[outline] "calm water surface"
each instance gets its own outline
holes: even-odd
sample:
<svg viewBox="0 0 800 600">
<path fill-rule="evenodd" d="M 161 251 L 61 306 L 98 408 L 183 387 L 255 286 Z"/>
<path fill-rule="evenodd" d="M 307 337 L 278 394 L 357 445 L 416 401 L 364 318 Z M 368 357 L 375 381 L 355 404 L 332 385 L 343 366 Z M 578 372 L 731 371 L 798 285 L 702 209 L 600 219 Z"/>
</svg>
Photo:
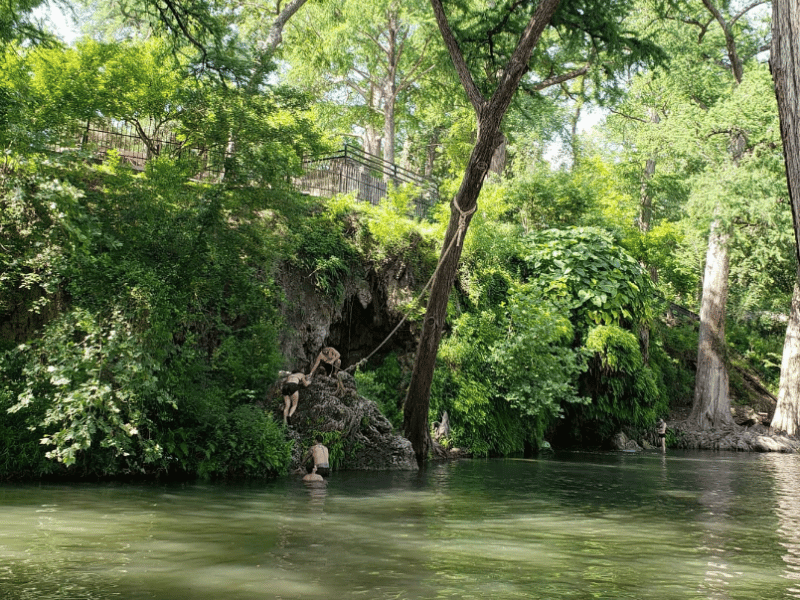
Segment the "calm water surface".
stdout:
<svg viewBox="0 0 800 600">
<path fill-rule="evenodd" d="M 310 487 L 295 476 L 264 484 L 152 486 L 114 485 L 7 485 L 0 487 L 0 600 L 159 599 L 163 600 L 346 599 L 668 599 L 705 598 L 763 600 L 800 597 L 800 455 L 669 452 L 665 458 L 659 454 L 558 454 L 532 460 L 475 460 L 432 465 L 425 473 L 333 473 L 326 488 Z"/>
</svg>

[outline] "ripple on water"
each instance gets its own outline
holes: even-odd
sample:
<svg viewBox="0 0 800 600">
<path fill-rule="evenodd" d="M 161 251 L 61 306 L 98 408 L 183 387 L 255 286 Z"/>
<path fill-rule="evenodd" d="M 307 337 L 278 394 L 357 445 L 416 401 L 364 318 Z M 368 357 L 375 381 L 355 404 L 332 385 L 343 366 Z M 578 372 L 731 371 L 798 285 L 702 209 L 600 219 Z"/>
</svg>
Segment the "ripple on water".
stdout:
<svg viewBox="0 0 800 600">
<path fill-rule="evenodd" d="M 0 490 L 0 597 L 4 600 L 102 599 L 217 600 L 368 598 L 434 598 L 551 599 L 594 598 L 651 600 L 718 597 L 767 600 L 800 596 L 800 508 L 794 498 L 799 483 L 797 462 L 710 453 L 671 453 L 666 456 L 591 454 L 553 455 L 548 459 L 465 461 L 434 465 L 425 473 L 333 473 L 323 494 L 312 494 L 297 477 L 259 485 L 10 487 Z"/>
</svg>

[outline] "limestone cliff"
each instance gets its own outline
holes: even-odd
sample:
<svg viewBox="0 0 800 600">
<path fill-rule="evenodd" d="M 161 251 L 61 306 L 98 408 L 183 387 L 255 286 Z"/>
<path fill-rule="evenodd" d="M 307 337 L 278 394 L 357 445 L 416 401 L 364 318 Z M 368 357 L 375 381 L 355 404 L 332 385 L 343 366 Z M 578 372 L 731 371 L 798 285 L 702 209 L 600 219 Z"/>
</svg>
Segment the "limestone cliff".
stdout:
<svg viewBox="0 0 800 600">
<path fill-rule="evenodd" d="M 314 285 L 312 276 L 285 268 L 278 274 L 277 281 L 285 294 L 279 308 L 284 321 L 279 343 L 286 362 L 282 366 L 287 370 L 308 372 L 319 351 L 326 346 L 334 346 L 341 354 L 343 368 L 347 368 L 369 355 L 384 341 L 403 317 L 402 307 L 411 301 L 424 284 L 401 258 L 386 260 L 378 265 L 364 265 L 361 272 L 352 274 L 342 282 L 342 291 L 336 299 L 320 292 Z M 418 332 L 414 323 L 406 321 L 381 350 L 384 354 L 394 350 L 402 354 L 415 351 Z"/>
</svg>

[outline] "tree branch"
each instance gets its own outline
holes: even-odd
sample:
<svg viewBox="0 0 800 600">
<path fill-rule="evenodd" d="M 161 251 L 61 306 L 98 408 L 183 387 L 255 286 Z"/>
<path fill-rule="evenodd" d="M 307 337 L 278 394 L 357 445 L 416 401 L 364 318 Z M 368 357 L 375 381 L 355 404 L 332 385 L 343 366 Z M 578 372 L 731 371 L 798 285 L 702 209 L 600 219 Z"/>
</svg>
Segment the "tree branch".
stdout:
<svg viewBox="0 0 800 600">
<path fill-rule="evenodd" d="M 184 15 L 181 15 L 176 4 L 171 0 L 159 0 L 163 1 L 166 8 L 162 8 L 160 2 L 156 2 L 155 6 L 158 11 L 162 21 L 167 27 L 174 30 L 174 26 L 177 25 L 177 27 L 187 40 L 201 52 L 202 58 L 202 64 L 206 65 L 207 51 L 204 45 L 197 40 L 195 38 L 189 30 L 188 17 L 186 22 L 184 22 Z"/>
<path fill-rule="evenodd" d="M 429 37 L 424 43 L 417 60 L 411 68 L 406 76 L 398 86 L 396 91 L 396 95 L 398 94 L 427 73 L 431 71 L 435 66 L 434 64 L 422 71 L 417 75 L 414 74 L 420 67 L 425 58 L 425 54 L 432 37 Z"/>
<path fill-rule="evenodd" d="M 607 107 L 607 110 L 612 113 L 620 116 L 629 120 L 636 121 L 643 123 L 649 123 L 652 121 L 638 117 Z"/>
<path fill-rule="evenodd" d="M 587 63 L 583 66 L 563 74 L 550 77 L 530 87 L 523 88 L 528 93 L 537 92 L 552 86 L 560 84 L 567 81 L 584 75 L 588 72 L 591 64 Z"/>
<path fill-rule="evenodd" d="M 731 19 L 730 25 L 732 26 L 743 16 L 751 10 L 760 5 L 769 3 L 771 0 L 756 0 L 744 8 Z"/>
<path fill-rule="evenodd" d="M 442 4 L 442 0 L 430 0 L 441 35 L 450 55 L 454 66 L 464 89 L 476 113 L 480 115 L 486 101 L 480 92 L 472 77 L 457 41 L 454 36 L 449 26 Z"/>
<path fill-rule="evenodd" d="M 533 48 L 540 38 L 555 12 L 560 0 L 541 0 L 524 31 L 520 40 L 503 72 L 499 85 L 489 102 L 489 109 L 491 113 L 504 115 L 523 76 L 528 70 L 528 64 Z"/>
<path fill-rule="evenodd" d="M 726 43 L 726 48 L 731 64 L 732 71 L 737 83 L 740 84 L 743 78 L 743 67 L 740 58 L 738 57 L 735 40 L 733 35 L 732 24 L 728 24 L 725 20 L 720 10 L 712 4 L 711 0 L 702 0 L 704 5 L 717 21 L 723 32 Z"/>
<path fill-rule="evenodd" d="M 280 12 L 271 26 L 265 43 L 266 49 L 270 54 L 274 53 L 278 46 L 282 40 L 282 32 L 284 27 L 290 18 L 304 5 L 307 0 L 291 0 Z M 279 11 L 280 9 L 280 3 L 277 4 Z"/>
</svg>

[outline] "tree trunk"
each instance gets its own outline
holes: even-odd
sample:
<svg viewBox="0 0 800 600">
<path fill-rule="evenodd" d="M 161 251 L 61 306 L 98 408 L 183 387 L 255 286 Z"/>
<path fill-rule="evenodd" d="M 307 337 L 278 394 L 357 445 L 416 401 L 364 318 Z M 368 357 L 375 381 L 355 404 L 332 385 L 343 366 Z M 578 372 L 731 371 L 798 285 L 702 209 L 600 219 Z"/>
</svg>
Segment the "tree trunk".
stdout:
<svg viewBox="0 0 800 600">
<path fill-rule="evenodd" d="M 800 5 L 794 0 L 773 0 L 772 40 L 770 66 L 774 82 L 779 113 L 789 194 L 792 211 L 796 245 L 796 254 L 800 265 L 800 131 L 798 127 L 800 123 L 800 46 L 796 43 L 800 33 Z"/>
<path fill-rule="evenodd" d="M 572 169 L 576 168 L 580 162 L 581 154 L 581 142 L 578 137 L 578 126 L 581 116 L 585 100 L 585 77 L 582 76 L 578 78 L 577 84 L 578 88 L 575 94 L 575 108 L 571 117 L 570 145 L 572 157 Z"/>
<path fill-rule="evenodd" d="M 704 277 L 700 316 L 700 324 L 696 378 L 693 407 L 688 420 L 702 429 L 718 427 L 734 424 L 730 409 L 729 380 L 726 362 L 725 339 L 725 308 L 728 291 L 729 260 L 728 247 L 729 233 L 722 231 L 722 223 L 716 219 L 711 225 Z"/>
<path fill-rule="evenodd" d="M 775 85 L 775 91 L 779 113 L 787 179 L 795 236 L 795 251 L 800 266 L 800 132 L 797 127 L 800 122 L 800 49 L 796 42 L 800 33 L 800 5 L 794 0 L 773 0 L 772 37 L 770 67 Z M 772 420 L 772 426 L 791 435 L 797 433 L 800 426 L 800 377 L 798 360 L 800 356 L 800 303 L 798 288 L 800 283 L 796 282 L 793 295 L 782 360 L 778 404 Z"/>
<path fill-rule="evenodd" d="M 368 124 L 364 126 L 363 144 L 365 153 L 380 157 L 381 151 L 381 139 L 377 131 L 373 125 Z"/>
<path fill-rule="evenodd" d="M 646 234 L 651 230 L 652 224 L 652 198 L 649 188 L 649 183 L 654 177 L 656 166 L 656 152 L 646 161 L 640 186 L 640 213 L 638 221 L 639 229 L 642 234 Z M 648 326 L 642 326 L 639 330 L 639 341 L 644 363 L 649 365 L 649 351 L 650 331 Z M 647 265 L 642 261 L 643 268 L 647 268 L 651 278 L 654 283 L 658 283 L 658 273 L 655 265 Z M 655 108 L 650 108 L 650 122 L 656 124 L 660 123 L 660 118 Z"/>
<path fill-rule="evenodd" d="M 437 128 L 432 132 L 426 148 L 426 152 L 425 165 L 423 171 L 424 177 L 431 177 L 433 173 L 433 168 L 438 151 L 441 144 L 439 139 L 441 130 Z"/>
<path fill-rule="evenodd" d="M 430 435 L 428 427 L 428 415 L 430 392 L 438 348 L 444 328 L 449 295 L 454 282 L 463 246 L 463 239 L 475 208 L 493 153 L 500 141 L 499 135 L 490 136 L 489 129 L 498 134 L 500 119 L 487 120 L 485 126 L 480 128 L 482 132 L 473 150 L 460 188 L 451 206 L 451 216 L 445 238 L 438 272 L 432 285 L 425 318 L 404 407 L 404 429 L 406 437 L 412 442 L 419 466 L 424 463 L 430 443 Z"/>
<path fill-rule="evenodd" d="M 640 186 L 640 213 L 638 223 L 640 232 L 645 233 L 649 232 L 652 227 L 652 198 L 649 187 L 655 173 L 657 157 L 655 151 L 652 156 L 647 160 L 644 169 Z M 650 123 L 657 125 L 660 121 L 659 114 L 655 108 L 650 108 Z"/>
<path fill-rule="evenodd" d="M 798 270 L 798 279 L 795 283 L 782 357 L 780 382 L 777 406 L 770 425 L 777 431 L 784 432 L 790 436 L 800 432 L 800 270 Z"/>
<path fill-rule="evenodd" d="M 490 166 L 490 172 L 495 174 L 501 176 L 505 169 L 507 156 L 507 138 L 503 135 L 502 141 L 501 143 L 493 154 Z"/>
<path fill-rule="evenodd" d="M 463 240 L 494 153 L 502 141 L 500 125 L 522 77 L 527 71 L 531 53 L 561 0 L 542 0 L 537 7 L 504 71 L 500 85 L 488 102 L 483 98 L 474 82 L 458 45 L 447 22 L 441 0 L 431 0 L 439 28 L 456 70 L 477 115 L 478 135 L 459 189 L 451 205 L 451 215 L 436 276 L 432 284 L 419 344 L 404 407 L 404 434 L 411 441 L 419 467 L 424 465 L 430 445 L 430 433 L 428 422 L 430 392 L 439 344 L 445 323 L 447 304 L 456 273 L 463 246 Z"/>
<path fill-rule="evenodd" d="M 270 68 L 270 60 L 275 53 L 278 47 L 282 42 L 282 33 L 289 19 L 305 4 L 307 0 L 290 0 L 281 11 L 279 3 L 279 11 L 275 19 L 270 26 L 267 37 L 259 46 L 254 62 L 250 80 L 247 87 L 251 92 L 256 91 L 263 81 L 263 78 Z"/>
<path fill-rule="evenodd" d="M 702 429 L 727 426 L 734 423 L 731 413 L 724 327 L 728 289 L 729 259 L 728 245 L 729 233 L 722 230 L 722 222 L 716 218 L 710 229 L 701 305 L 697 368 L 693 408 L 688 420 Z M 738 54 L 734 36 L 733 20 L 729 23 L 712 0 L 702 0 L 705 7 L 720 26 L 725 38 L 727 55 L 736 86 L 741 84 L 743 76 L 743 64 Z M 734 167 L 738 166 L 746 147 L 746 139 L 742 131 L 731 133 L 730 152 Z M 751 4 L 748 10 L 758 4 Z"/>
<path fill-rule="evenodd" d="M 283 8 L 276 17 L 270 27 L 268 35 L 263 45 L 265 50 L 271 55 L 275 51 L 282 41 L 282 35 L 284 27 L 288 21 L 306 2 L 306 0 L 291 0 Z"/>
<path fill-rule="evenodd" d="M 398 51 L 397 36 L 399 24 L 396 9 L 388 12 L 387 35 L 387 45 L 385 49 L 387 54 L 387 73 L 382 92 L 383 98 L 384 133 L 383 138 L 384 142 L 383 157 L 386 162 L 393 164 L 395 160 L 395 109 L 397 97 L 397 77 L 400 55 Z"/>
<path fill-rule="evenodd" d="M 384 107 L 384 120 L 383 139 L 384 143 L 383 150 L 383 160 L 390 164 L 395 164 L 395 104 L 394 100 L 389 100 L 390 97 L 394 95 L 394 85 L 391 81 L 387 86 L 387 97 Z M 394 181 L 395 185 L 398 182 Z M 391 176 L 389 179 L 392 180 Z"/>
</svg>

